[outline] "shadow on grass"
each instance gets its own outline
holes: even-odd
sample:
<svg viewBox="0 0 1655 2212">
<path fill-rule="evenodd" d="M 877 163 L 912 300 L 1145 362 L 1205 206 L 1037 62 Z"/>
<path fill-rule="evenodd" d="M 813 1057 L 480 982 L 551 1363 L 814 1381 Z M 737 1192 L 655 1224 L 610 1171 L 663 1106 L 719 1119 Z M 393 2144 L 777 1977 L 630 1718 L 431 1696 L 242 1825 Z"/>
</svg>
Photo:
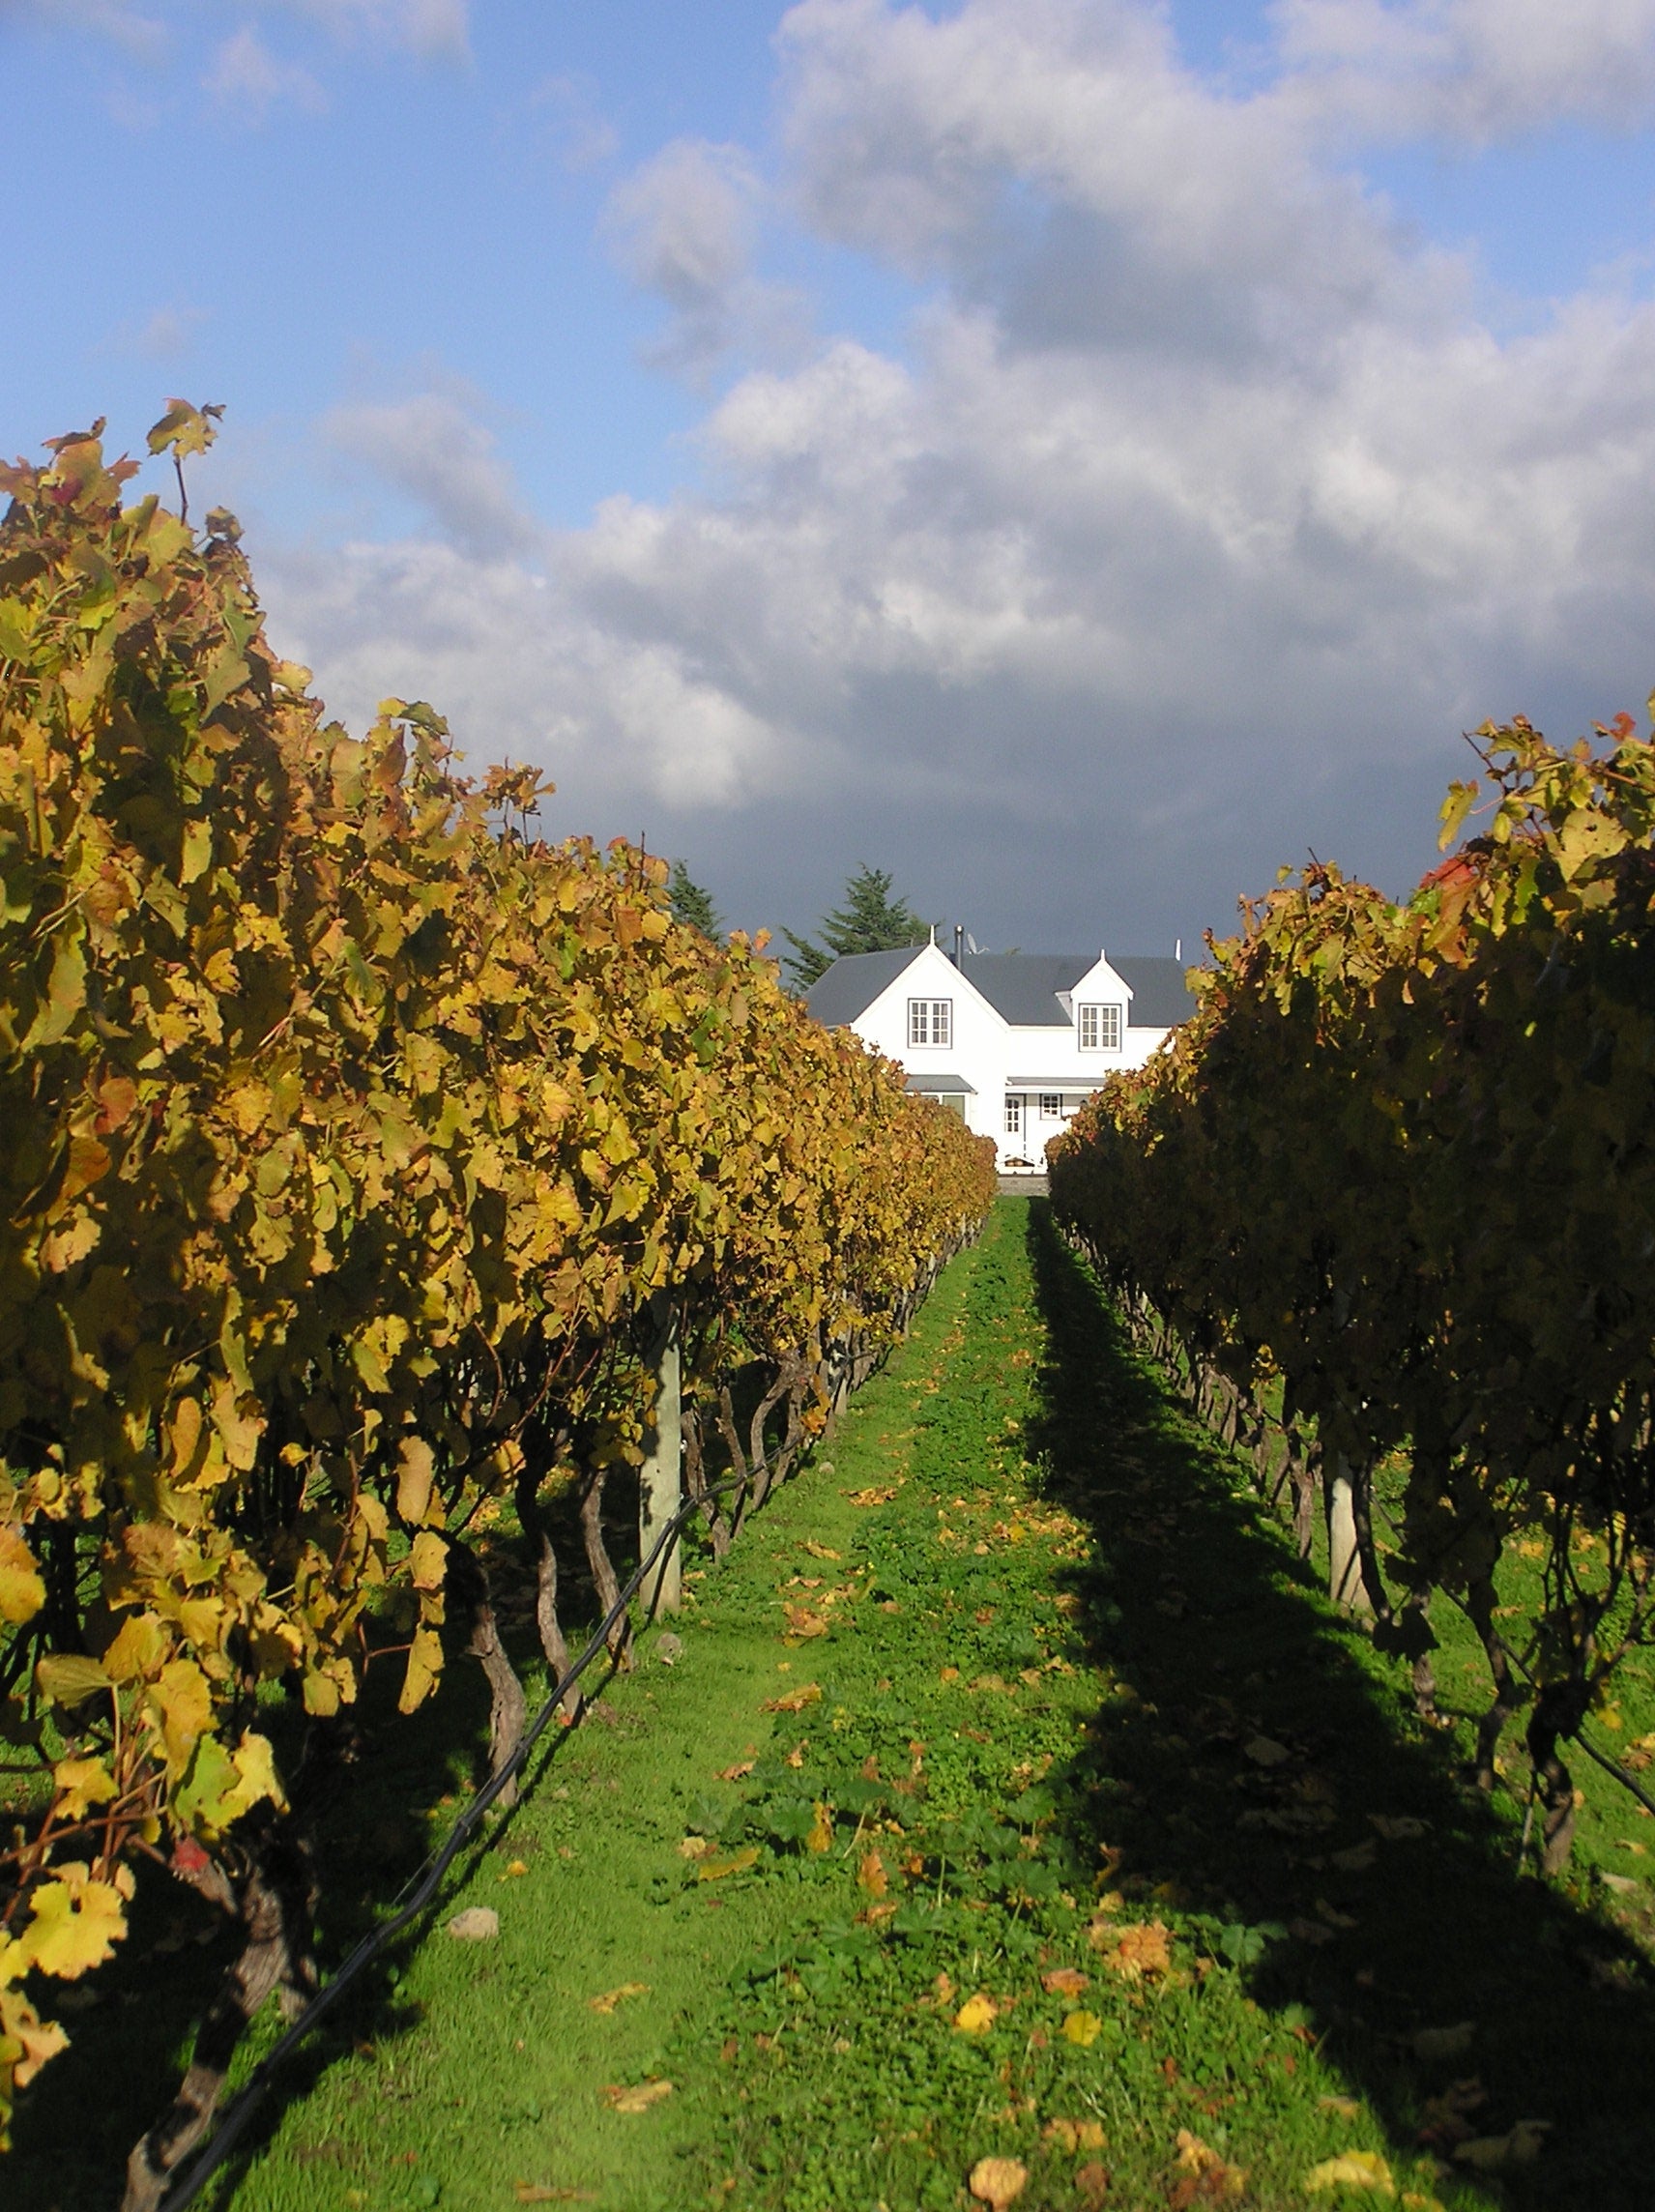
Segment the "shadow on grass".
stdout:
<svg viewBox="0 0 1655 2212">
<path fill-rule="evenodd" d="M 1406 1683 L 1326 1608 L 1259 1507 L 1237 1492 L 1238 1464 L 1194 1425 L 1131 1347 L 1092 1279 L 1060 1238 L 1043 1201 L 1030 1205 L 1029 1241 L 1050 1349 L 1026 1443 L 1056 1499 L 1091 1528 L 1095 1559 L 1074 1581 L 1091 1654 L 1126 1685 L 1067 1779 L 1084 1796 L 1089 1829 L 1120 1850 L 1133 1888 L 1172 1883 L 1177 1905 L 1234 1923 L 1284 1925 L 1251 1971 L 1260 2003 L 1307 2005 L 1331 2055 L 1404 2144 L 1443 2114 L 1426 2108 L 1456 2081 L 1474 2077 L 1487 2098 L 1467 2115 L 1476 2136 L 1497 2136 L 1524 2118 L 1553 2123 L 1540 2160 L 1502 2175 L 1498 2190 L 1515 2205 L 1644 2212 L 1655 2202 L 1655 1976 L 1618 1931 L 1562 1893 L 1516 1874 L 1513 1833 L 1454 1774 L 1446 1745 L 1414 1723 Z M 1474 2023 L 1469 2049 L 1430 2063 L 1413 2052 L 1416 2031 Z"/>
</svg>

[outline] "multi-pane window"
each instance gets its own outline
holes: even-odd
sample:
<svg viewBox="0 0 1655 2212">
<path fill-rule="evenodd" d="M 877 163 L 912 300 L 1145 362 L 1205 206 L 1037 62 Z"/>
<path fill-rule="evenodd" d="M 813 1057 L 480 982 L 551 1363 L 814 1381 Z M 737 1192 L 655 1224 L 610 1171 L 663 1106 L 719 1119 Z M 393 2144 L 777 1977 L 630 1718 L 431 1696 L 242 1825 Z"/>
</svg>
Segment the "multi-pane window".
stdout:
<svg viewBox="0 0 1655 2212">
<path fill-rule="evenodd" d="M 1012 1136 L 1021 1135 L 1023 1125 L 1023 1099 L 1021 1094 L 1007 1094 L 1005 1098 L 1004 1117 L 1005 1133 Z"/>
<path fill-rule="evenodd" d="M 1121 1033 L 1121 1006 L 1118 1004 L 1089 1004 L 1078 1007 L 1079 1042 L 1081 1049 L 1114 1051 L 1120 1049 Z"/>
<path fill-rule="evenodd" d="M 1060 1093 L 1040 1093 L 1039 1098 L 1039 1111 L 1042 1119 L 1050 1121 L 1061 1119 L 1062 1101 Z"/>
<path fill-rule="evenodd" d="M 911 999 L 908 1003 L 908 1041 L 910 1046 L 951 1046 L 951 1001 L 946 999 Z"/>
</svg>

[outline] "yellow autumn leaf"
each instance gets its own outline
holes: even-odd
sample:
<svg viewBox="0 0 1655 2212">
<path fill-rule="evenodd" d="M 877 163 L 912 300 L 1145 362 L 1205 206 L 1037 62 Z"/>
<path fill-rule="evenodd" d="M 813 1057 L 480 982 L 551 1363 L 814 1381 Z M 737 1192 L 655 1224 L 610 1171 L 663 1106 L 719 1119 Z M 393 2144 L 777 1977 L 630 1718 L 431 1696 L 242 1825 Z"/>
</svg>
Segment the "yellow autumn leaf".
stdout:
<svg viewBox="0 0 1655 2212">
<path fill-rule="evenodd" d="M 706 1858 L 700 1861 L 696 1869 L 698 1880 L 715 1880 L 747 1871 L 757 1864 L 760 1857 L 759 1847 L 749 1846 L 736 1851 Z"/>
<path fill-rule="evenodd" d="M 18 1626 L 30 1620 L 45 1602 L 44 1584 L 31 1551 L 18 1529 L 0 1527 L 0 1620 Z"/>
<path fill-rule="evenodd" d="M 1019 2160 L 1005 2157 L 987 2157 L 977 2161 L 971 2172 L 969 2185 L 972 2196 L 995 2212 L 1002 2212 L 1021 2195 L 1028 2182 L 1028 2169 Z"/>
<path fill-rule="evenodd" d="M 448 1547 L 442 1536 L 423 1528 L 414 1539 L 410 1554 L 410 1576 L 416 1588 L 434 1592 L 443 1586 L 447 1570 Z"/>
<path fill-rule="evenodd" d="M 286 1805 L 285 1795 L 276 1769 L 273 1746 L 264 1734 L 247 1731 L 231 1759 L 237 1780 L 223 1800 L 224 1824 L 267 1800 L 281 1810 Z"/>
<path fill-rule="evenodd" d="M 170 1768 L 180 1772 L 188 1763 L 196 1743 L 212 1723 L 212 1691 L 206 1675 L 192 1660 L 179 1658 L 165 1665 L 146 1697 L 152 1712 L 159 1720 Z"/>
<path fill-rule="evenodd" d="M 156 1615 L 148 1612 L 130 1615 L 103 1653 L 102 1666 L 112 1681 L 123 1683 L 158 1673 L 164 1660 L 168 1645 L 165 1626 Z"/>
<path fill-rule="evenodd" d="M 429 1444 L 421 1438 L 410 1436 L 403 1440 L 399 1449 L 396 1499 L 397 1515 L 407 1527 L 418 1528 L 424 1522 L 431 1498 L 435 1468 L 434 1456 Z"/>
<path fill-rule="evenodd" d="M 1306 2176 L 1303 2187 L 1308 2194 L 1317 2194 L 1341 2189 L 1358 2190 L 1389 2198 L 1397 2193 L 1387 2162 L 1376 2152 L 1350 2151 L 1321 2163 Z"/>
<path fill-rule="evenodd" d="M 1077 2010 L 1067 2015 L 1062 2025 L 1062 2032 L 1067 2041 L 1081 2048 L 1089 2048 L 1097 2039 L 1102 2027 L 1100 2017 L 1087 2010 Z"/>
<path fill-rule="evenodd" d="M 871 1849 L 863 1858 L 857 1876 L 858 1885 L 869 1897 L 877 1900 L 885 1897 L 888 1888 L 888 1877 L 880 1853 Z"/>
<path fill-rule="evenodd" d="M 829 1810 L 825 1802 L 816 1802 L 814 1809 L 814 1822 L 806 1837 L 806 1848 L 810 1853 L 823 1854 L 832 1849 L 833 1833 Z"/>
<path fill-rule="evenodd" d="M 70 1758 L 58 1761 L 53 1770 L 54 1788 L 58 1794 L 54 1812 L 59 1820 L 79 1820 L 92 1807 L 109 1802 L 118 1794 L 117 1786 L 102 1760 Z"/>
<path fill-rule="evenodd" d="M 1100 2150 L 1106 2147 L 1106 2134 L 1102 2124 L 1094 2120 L 1077 2120 L 1056 2116 L 1047 2122 L 1042 2132 L 1042 2139 L 1057 2149 L 1070 2153 Z"/>
<path fill-rule="evenodd" d="M 422 1626 L 416 1630 L 412 1639 L 398 1703 L 398 1710 L 407 1715 L 416 1709 L 430 1692 L 442 1672 L 443 1654 L 440 1637 L 434 1629 Z"/>
<path fill-rule="evenodd" d="M 628 1982 L 589 2000 L 589 2009 L 604 2017 L 613 2015 L 619 2004 L 629 1998 L 648 1994 L 649 1986 L 638 1982 Z"/>
<path fill-rule="evenodd" d="M 986 2032 L 997 2019 L 1000 2008 L 994 1999 L 986 1994 L 979 1993 L 969 1998 L 956 2014 L 954 2023 L 956 2030 L 969 2034 L 978 2034 Z"/>
<path fill-rule="evenodd" d="M 653 2080 L 629 2087 L 610 2086 L 603 2091 L 606 2104 L 615 2112 L 631 2115 L 642 2113 L 657 2103 L 674 2093 L 674 2085 L 667 2080 Z"/>
<path fill-rule="evenodd" d="M 1171 1966 L 1169 1932 L 1161 1922 L 1120 1927 L 1112 1947 L 1105 1954 L 1105 1963 L 1111 1970 L 1129 1982 L 1136 1982 L 1168 1972 Z"/>
<path fill-rule="evenodd" d="M 44 1884 L 31 1895 L 32 1917 L 20 1939 L 30 1963 L 43 1972 L 59 1979 L 75 1979 L 111 1957 L 115 1940 L 126 1932 L 124 1898 L 113 1884 L 92 1878 L 87 1866 L 73 1861 L 56 1869 L 57 1878 Z"/>
</svg>

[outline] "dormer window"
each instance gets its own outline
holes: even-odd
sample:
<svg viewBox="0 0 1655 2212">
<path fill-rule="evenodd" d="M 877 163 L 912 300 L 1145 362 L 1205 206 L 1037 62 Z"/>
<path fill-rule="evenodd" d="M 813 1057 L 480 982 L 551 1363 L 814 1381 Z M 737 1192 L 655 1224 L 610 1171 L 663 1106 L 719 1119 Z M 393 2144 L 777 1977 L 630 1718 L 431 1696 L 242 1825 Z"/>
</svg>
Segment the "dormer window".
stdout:
<svg viewBox="0 0 1655 2212">
<path fill-rule="evenodd" d="M 1118 1004 L 1082 1004 L 1078 1010 L 1078 1041 L 1081 1049 L 1090 1051 L 1119 1051 L 1121 1042 L 1121 1006 Z"/>
<path fill-rule="evenodd" d="M 911 999 L 908 1003 L 908 1041 L 910 1046 L 950 1046 L 952 1041 L 951 999 Z"/>
</svg>

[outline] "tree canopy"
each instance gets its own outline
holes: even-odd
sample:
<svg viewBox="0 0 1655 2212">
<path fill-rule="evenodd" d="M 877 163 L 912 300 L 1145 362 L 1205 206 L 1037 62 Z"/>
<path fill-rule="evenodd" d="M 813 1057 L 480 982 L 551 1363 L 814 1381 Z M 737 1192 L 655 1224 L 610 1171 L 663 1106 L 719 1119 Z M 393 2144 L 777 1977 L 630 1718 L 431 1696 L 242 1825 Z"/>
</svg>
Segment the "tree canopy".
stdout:
<svg viewBox="0 0 1655 2212">
<path fill-rule="evenodd" d="M 669 902 L 674 917 L 682 923 L 715 941 L 720 941 L 726 934 L 723 922 L 711 893 L 691 878 L 684 860 L 679 859 L 672 861 L 668 889 Z"/>
<path fill-rule="evenodd" d="M 898 948 L 926 942 L 930 929 L 903 897 L 892 896 L 892 873 L 863 863 L 847 879 L 842 906 L 827 914 L 819 929 L 820 944 L 784 929 L 783 934 L 794 950 L 785 963 L 796 988 L 806 991 L 839 955 Z"/>
</svg>

